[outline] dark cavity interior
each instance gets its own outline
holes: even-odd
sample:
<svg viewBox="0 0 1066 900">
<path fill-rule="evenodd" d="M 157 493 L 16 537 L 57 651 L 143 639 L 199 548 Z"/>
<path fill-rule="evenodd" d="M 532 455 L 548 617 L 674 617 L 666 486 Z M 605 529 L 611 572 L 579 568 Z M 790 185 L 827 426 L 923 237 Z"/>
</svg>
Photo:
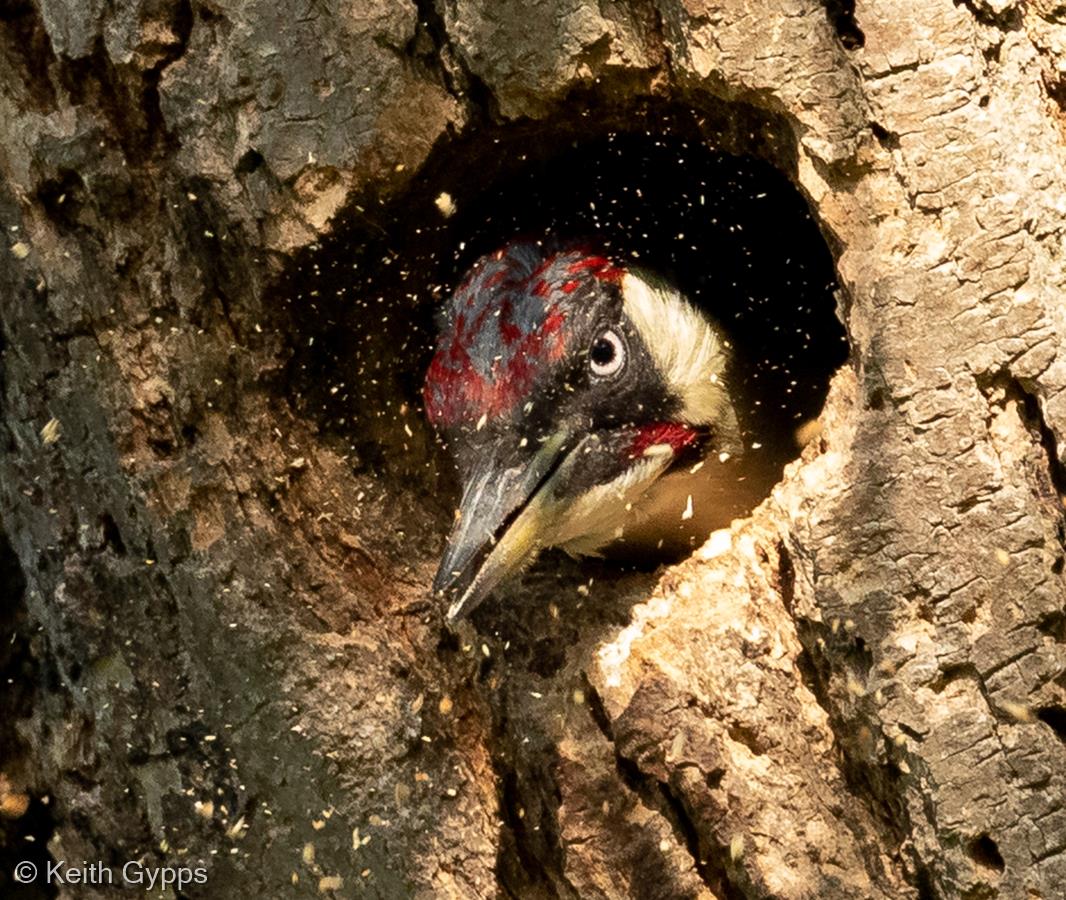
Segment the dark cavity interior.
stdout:
<svg viewBox="0 0 1066 900">
<path fill-rule="evenodd" d="M 836 313 L 834 268 L 831 254 L 802 196 L 768 157 L 787 169 L 787 142 L 756 123 L 748 136 L 714 134 L 696 113 L 647 110 L 596 124 L 592 118 L 555 129 L 540 123 L 490 129 L 440 145 L 409 187 L 399 196 L 365 198 L 350 209 L 327 242 L 307 250 L 281 286 L 297 348 L 284 385 L 299 408 L 345 446 L 357 468 L 370 469 L 400 490 L 418 490 L 443 521 L 449 518 L 455 495 L 449 496 L 450 468 L 422 416 L 420 391 L 434 342 L 433 314 L 475 259 L 518 236 L 598 243 L 620 262 L 632 262 L 671 278 L 690 299 L 718 319 L 731 332 L 739 362 L 735 375 L 751 399 L 746 412 L 748 439 L 772 457 L 777 470 L 797 453 L 794 430 L 821 410 L 831 373 L 847 358 L 846 336 Z"/>
</svg>

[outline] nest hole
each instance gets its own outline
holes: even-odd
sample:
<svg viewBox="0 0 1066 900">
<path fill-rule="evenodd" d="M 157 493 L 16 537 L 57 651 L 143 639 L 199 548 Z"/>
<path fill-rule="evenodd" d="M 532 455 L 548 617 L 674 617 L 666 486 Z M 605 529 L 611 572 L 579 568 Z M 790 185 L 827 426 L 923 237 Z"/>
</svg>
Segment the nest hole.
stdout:
<svg viewBox="0 0 1066 900">
<path fill-rule="evenodd" d="M 1047 706 L 1039 709 L 1037 713 L 1038 719 L 1050 727 L 1058 738 L 1066 744 L 1066 707 L 1062 706 Z"/>
<path fill-rule="evenodd" d="M 284 384 L 295 406 L 346 448 L 355 467 L 372 471 L 392 491 L 413 493 L 445 528 L 457 495 L 450 463 L 435 442 L 422 410 L 421 386 L 434 344 L 433 315 L 477 258 L 519 237 L 594 242 L 621 263 L 636 263 L 672 280 L 692 302 L 711 313 L 728 331 L 737 351 L 736 378 L 746 399 L 744 437 L 772 459 L 774 475 L 759 499 L 766 496 L 784 465 L 798 454 L 797 431 L 821 411 L 832 374 L 848 357 L 845 331 L 838 317 L 833 257 L 805 200 L 787 176 L 795 146 L 779 122 L 736 104 L 710 111 L 659 102 L 604 114 L 576 104 L 557 120 L 489 127 L 442 142 L 400 194 L 360 197 L 335 224 L 332 234 L 296 259 L 278 288 L 288 308 L 294 351 Z"/>
<path fill-rule="evenodd" d="M 982 834 L 970 841 L 968 848 L 968 855 L 978 866 L 1000 873 L 1004 871 L 1005 863 L 996 843 L 988 834 Z"/>
</svg>

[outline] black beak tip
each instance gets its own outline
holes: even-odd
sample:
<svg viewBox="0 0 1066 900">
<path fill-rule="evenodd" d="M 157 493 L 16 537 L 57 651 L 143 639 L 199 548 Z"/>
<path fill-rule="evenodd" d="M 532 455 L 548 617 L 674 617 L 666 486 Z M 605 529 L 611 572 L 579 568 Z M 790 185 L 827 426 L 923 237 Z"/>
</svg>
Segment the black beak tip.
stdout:
<svg viewBox="0 0 1066 900">
<path fill-rule="evenodd" d="M 475 594 L 469 590 L 471 578 L 463 578 L 463 573 L 441 569 L 437 573 L 432 586 L 432 594 L 435 599 L 443 599 L 448 605 L 445 615 L 445 621 L 448 626 L 453 626 L 462 619 L 466 618 L 483 597 Z"/>
<path fill-rule="evenodd" d="M 446 601 L 449 605 L 445 618 L 449 625 L 453 624 L 459 617 L 460 598 L 462 597 L 463 580 L 460 572 L 452 571 L 441 568 L 437 572 L 432 585 L 431 592 L 434 599 Z"/>
<path fill-rule="evenodd" d="M 433 581 L 431 591 L 434 597 L 440 597 L 446 594 L 454 581 L 455 574 L 446 572 L 442 567 L 436 573 Z"/>
</svg>

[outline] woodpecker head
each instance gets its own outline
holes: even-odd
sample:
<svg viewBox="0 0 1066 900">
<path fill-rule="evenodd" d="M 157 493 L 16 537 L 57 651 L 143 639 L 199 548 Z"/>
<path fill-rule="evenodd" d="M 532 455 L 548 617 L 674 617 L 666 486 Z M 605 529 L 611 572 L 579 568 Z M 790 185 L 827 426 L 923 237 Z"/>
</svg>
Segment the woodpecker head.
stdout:
<svg viewBox="0 0 1066 900">
<path fill-rule="evenodd" d="M 688 303 L 673 287 L 646 272 L 620 267 L 583 249 L 548 250 L 522 241 L 478 260 L 443 311 L 436 352 L 426 377 L 424 396 L 427 412 L 458 464 L 463 491 L 460 506 L 433 588 L 451 595 L 450 622 L 470 611 L 502 580 L 531 561 L 542 548 L 558 546 L 576 554 L 592 553 L 619 536 L 619 522 L 650 485 L 676 463 L 709 447 L 737 455 L 741 448 L 736 412 L 725 380 L 730 348 L 719 327 Z"/>
</svg>

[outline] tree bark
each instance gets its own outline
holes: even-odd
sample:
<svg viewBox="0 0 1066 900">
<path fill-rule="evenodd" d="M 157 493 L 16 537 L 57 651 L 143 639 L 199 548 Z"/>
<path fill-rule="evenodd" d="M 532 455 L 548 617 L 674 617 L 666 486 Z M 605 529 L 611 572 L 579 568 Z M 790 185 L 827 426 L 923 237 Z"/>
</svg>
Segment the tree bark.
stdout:
<svg viewBox="0 0 1066 900">
<path fill-rule="evenodd" d="M 1066 523 L 1065 123 L 1066 15 L 1052 0 L 697 0 L 324 2 L 293 8 L 266 2 L 10 0 L 0 12 L 1 413 L 0 570 L 4 590 L 0 743 L 1 891 L 19 859 L 204 866 L 208 879 L 182 896 L 539 897 L 1057 897 L 1066 883 Z M 696 111 L 707 142 L 774 162 L 804 195 L 833 253 L 851 356 L 833 377 L 816 437 L 757 509 L 679 564 L 648 575 L 548 560 L 512 598 L 451 637 L 427 591 L 451 513 L 451 476 L 417 406 L 434 275 L 424 254 L 463 240 L 445 219 L 450 195 L 473 196 L 504 135 L 511 153 L 538 133 L 569 142 L 662 102 Z M 342 319 L 320 285 L 324 258 L 358 302 L 355 320 Z M 64 887 L 59 896 L 113 896 L 111 887 Z"/>
</svg>

